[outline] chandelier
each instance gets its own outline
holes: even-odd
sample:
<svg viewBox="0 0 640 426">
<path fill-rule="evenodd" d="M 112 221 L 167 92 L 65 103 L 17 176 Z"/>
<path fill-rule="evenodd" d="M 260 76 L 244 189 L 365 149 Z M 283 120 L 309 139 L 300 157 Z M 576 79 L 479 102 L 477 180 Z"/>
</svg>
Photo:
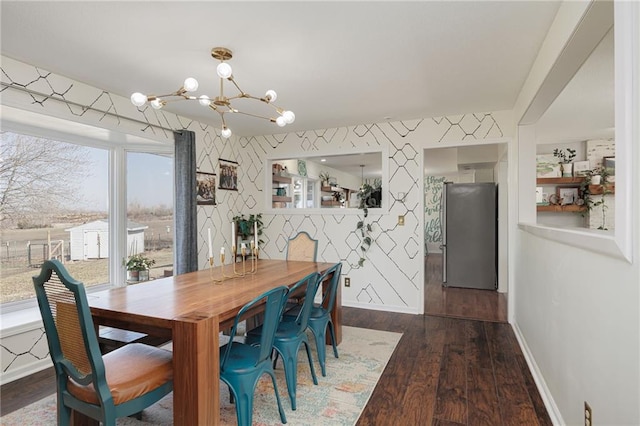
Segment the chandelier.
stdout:
<svg viewBox="0 0 640 426">
<path fill-rule="evenodd" d="M 282 127 L 295 121 L 295 114 L 291 111 L 279 107 L 273 104 L 277 97 L 275 90 L 267 90 L 264 97 L 255 97 L 243 91 L 234 79 L 231 66 L 226 62 L 233 57 L 231 50 L 223 47 L 214 47 L 211 51 L 211 56 L 220 61 L 216 69 L 220 82 L 219 95 L 214 97 L 203 95 L 198 97 L 190 94 L 198 89 L 198 83 L 196 79 L 190 77 L 185 80 L 182 87 L 175 92 L 164 95 L 145 95 L 138 92 L 131 94 L 131 101 L 136 107 L 144 106 L 148 101 L 154 109 L 160 109 L 170 102 L 186 100 L 197 100 L 202 106 L 209 107 L 220 115 L 222 125 L 221 136 L 228 139 L 232 134 L 225 120 L 225 114 L 229 113 L 245 115 L 268 120 Z M 231 102 L 239 99 L 252 99 L 260 101 L 271 106 L 278 114 L 277 118 L 273 118 L 240 111 L 233 106 Z M 226 96 L 224 90 L 224 80 L 231 82 L 238 92 L 235 96 Z"/>
</svg>

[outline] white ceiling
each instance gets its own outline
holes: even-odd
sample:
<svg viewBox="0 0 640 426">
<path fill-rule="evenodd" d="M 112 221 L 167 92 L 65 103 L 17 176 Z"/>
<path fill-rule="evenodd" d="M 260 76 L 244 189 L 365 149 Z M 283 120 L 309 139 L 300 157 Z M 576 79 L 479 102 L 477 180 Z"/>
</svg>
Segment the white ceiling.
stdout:
<svg viewBox="0 0 640 426">
<path fill-rule="evenodd" d="M 177 90 L 187 76 L 197 78 L 201 85 L 196 94 L 217 94 L 216 62 L 210 56 L 211 47 L 224 46 L 235 52 L 231 63 L 237 83 L 246 92 L 261 97 L 268 88 L 278 91 L 277 104 L 296 113 L 296 122 L 284 129 L 264 121 L 235 115 L 227 120 L 235 134 L 243 136 L 318 129 L 473 112 L 511 109 L 559 6 L 559 1 L 342 2 L 105 2 L 31 2 L 1 1 L 1 54 L 127 97 L 134 92 L 162 94 Z M 218 115 L 194 102 L 177 102 L 166 109 L 219 127 Z"/>
</svg>

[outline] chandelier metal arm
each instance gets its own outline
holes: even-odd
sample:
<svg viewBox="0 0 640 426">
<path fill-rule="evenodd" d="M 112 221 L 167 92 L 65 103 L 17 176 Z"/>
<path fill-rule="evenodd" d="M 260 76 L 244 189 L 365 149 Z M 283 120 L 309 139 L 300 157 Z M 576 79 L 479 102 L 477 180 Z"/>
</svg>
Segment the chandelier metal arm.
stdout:
<svg viewBox="0 0 640 426">
<path fill-rule="evenodd" d="M 295 114 L 291 111 L 278 107 L 273 103 L 277 97 L 276 91 L 268 90 L 263 98 L 250 95 L 243 91 L 234 79 L 231 66 L 225 62 L 233 57 L 231 50 L 223 47 L 214 47 L 211 51 L 212 57 L 220 62 L 217 67 L 217 74 L 220 79 L 219 95 L 213 97 L 203 96 L 191 96 L 188 92 L 195 92 L 198 87 L 198 81 L 190 77 L 185 80 L 183 85 L 176 91 L 165 95 L 145 95 L 138 92 L 131 94 L 131 101 L 135 106 L 139 107 L 149 102 L 154 109 L 160 109 L 170 102 L 186 100 L 197 100 L 202 106 L 208 106 L 220 115 L 222 123 L 221 137 L 228 138 L 232 135 L 231 131 L 227 126 L 224 114 L 229 113 L 235 113 L 262 119 L 275 123 L 281 127 L 294 122 Z M 239 111 L 231 105 L 231 101 L 243 98 L 256 100 L 272 106 L 279 115 L 276 119 L 261 115 Z M 234 96 L 228 97 L 224 96 L 224 80 L 230 81 L 235 87 L 239 93 Z"/>
</svg>

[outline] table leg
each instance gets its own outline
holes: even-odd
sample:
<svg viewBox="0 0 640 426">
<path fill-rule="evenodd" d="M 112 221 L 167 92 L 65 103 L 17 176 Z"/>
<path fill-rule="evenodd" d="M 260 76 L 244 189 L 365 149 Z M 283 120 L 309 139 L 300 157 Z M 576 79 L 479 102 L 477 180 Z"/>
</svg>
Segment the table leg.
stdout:
<svg viewBox="0 0 640 426">
<path fill-rule="evenodd" d="M 174 319 L 173 332 L 174 399 L 174 425 L 192 426 L 197 425 L 219 425 L 219 353 L 218 349 L 219 337 L 219 327 L 218 318 L 195 312 L 184 316 Z"/>
<path fill-rule="evenodd" d="M 335 303 L 333 309 L 331 313 L 331 319 L 334 326 L 336 337 L 336 345 L 340 344 L 342 340 L 342 315 L 341 292 L 341 283 L 338 284 L 336 291 L 336 298 Z M 330 278 L 322 283 L 323 287 L 323 295 L 330 283 Z M 332 344 L 330 335 L 327 331 L 326 336 L 326 343 L 328 346 Z"/>
</svg>

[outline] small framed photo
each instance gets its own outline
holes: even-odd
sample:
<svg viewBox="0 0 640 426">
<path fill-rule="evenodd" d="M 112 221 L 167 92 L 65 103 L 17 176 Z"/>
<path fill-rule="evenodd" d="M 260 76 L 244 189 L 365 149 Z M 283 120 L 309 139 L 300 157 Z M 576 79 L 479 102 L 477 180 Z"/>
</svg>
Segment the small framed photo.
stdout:
<svg viewBox="0 0 640 426">
<path fill-rule="evenodd" d="M 560 205 L 567 205 L 576 204 L 579 198 L 579 187 L 563 187 L 556 187 L 556 194 Z"/>
<path fill-rule="evenodd" d="M 212 173 L 202 172 L 196 171 L 196 193 L 197 205 L 216 205 L 216 174 Z"/>
<path fill-rule="evenodd" d="M 238 163 L 234 161 L 219 159 L 219 170 L 220 176 L 219 185 L 219 189 L 238 191 Z"/>
<path fill-rule="evenodd" d="M 585 176 L 586 174 L 590 169 L 590 162 L 588 161 L 577 161 L 573 163 L 573 168 L 574 176 L 578 177 L 581 176 Z"/>
</svg>

